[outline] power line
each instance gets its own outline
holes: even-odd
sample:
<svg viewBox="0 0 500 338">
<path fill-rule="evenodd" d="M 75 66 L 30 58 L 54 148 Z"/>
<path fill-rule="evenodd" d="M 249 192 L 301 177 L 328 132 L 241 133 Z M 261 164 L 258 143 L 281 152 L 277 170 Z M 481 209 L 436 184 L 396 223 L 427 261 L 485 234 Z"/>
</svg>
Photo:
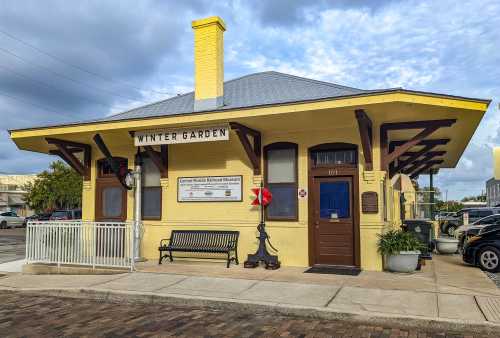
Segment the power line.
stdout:
<svg viewBox="0 0 500 338">
<path fill-rule="evenodd" d="M 58 72 L 54 71 L 47 67 L 34 62 L 28 60 L 4 48 L 0 47 L 0 51 L 15 57 L 29 65 L 34 65 L 52 74 L 85 87 L 92 88 L 90 89 L 106 92 L 112 95 L 118 96 L 127 100 L 136 101 L 146 103 L 145 101 L 134 98 L 127 97 L 117 93 L 95 86 L 91 86 L 86 83 L 72 78 Z"/>
<path fill-rule="evenodd" d="M 47 111 L 53 113 L 60 114 L 60 112 L 58 112 L 52 108 L 42 105 L 36 104 L 28 100 L 23 99 L 13 95 L 0 91 L 0 95 L 10 98 L 14 100 L 22 102 L 36 107 Z"/>
<path fill-rule="evenodd" d="M 8 67 L 1 65 L 0 64 L 0 69 L 2 69 L 16 76 L 33 82 L 33 83 L 46 88 L 53 89 L 58 91 L 65 92 L 65 90 L 57 87 L 53 85 L 46 82 L 35 79 L 30 78 L 30 77 L 23 74 Z M 96 100 L 79 95 L 76 95 L 81 98 L 88 101 L 98 104 L 107 108 L 111 108 L 112 105 L 103 103 Z M 119 105 L 114 106 L 120 109 L 128 109 L 128 107 L 121 106 Z M 72 93 L 74 96 L 75 94 L 74 93 Z"/>
<path fill-rule="evenodd" d="M 89 74 L 110 82 L 121 83 L 130 86 L 130 87 L 140 91 L 145 90 L 143 89 L 133 85 L 125 81 L 119 81 L 108 78 L 97 73 L 86 69 L 80 66 L 70 63 L 55 55 L 51 53 L 45 51 L 5 31 L 1 30 L 0 29 L 0 33 L 4 34 L 4 35 L 37 51 L 62 63 Z M 147 91 L 159 94 L 165 95 L 169 95 L 173 96 L 176 94 L 166 92 L 162 92 L 154 90 L 146 90 Z"/>
</svg>

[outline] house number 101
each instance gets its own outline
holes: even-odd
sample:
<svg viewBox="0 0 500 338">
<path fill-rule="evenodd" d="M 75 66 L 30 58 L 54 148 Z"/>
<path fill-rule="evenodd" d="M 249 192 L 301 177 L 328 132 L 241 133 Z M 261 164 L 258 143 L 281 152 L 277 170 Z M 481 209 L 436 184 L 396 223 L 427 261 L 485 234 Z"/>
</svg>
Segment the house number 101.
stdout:
<svg viewBox="0 0 500 338">
<path fill-rule="evenodd" d="M 338 170 L 336 169 L 329 169 L 328 171 L 328 175 L 329 175 L 333 176 L 338 174 Z"/>
</svg>

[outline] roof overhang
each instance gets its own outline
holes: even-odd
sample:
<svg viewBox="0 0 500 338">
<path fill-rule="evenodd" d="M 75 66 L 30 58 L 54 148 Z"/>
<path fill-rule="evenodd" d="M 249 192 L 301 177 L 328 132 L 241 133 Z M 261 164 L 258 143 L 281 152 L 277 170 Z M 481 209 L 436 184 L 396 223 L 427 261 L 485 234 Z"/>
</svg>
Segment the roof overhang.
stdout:
<svg viewBox="0 0 500 338">
<path fill-rule="evenodd" d="M 131 146 L 133 143 L 127 132 L 132 131 L 209 124 L 220 122 L 242 122 L 257 130 L 264 130 L 279 118 L 281 126 L 287 126 L 291 129 L 311 124 L 311 115 L 332 119 L 332 110 L 337 111 L 331 123 L 337 124 L 342 113 L 354 120 L 354 109 L 364 108 L 374 123 L 419 121 L 433 119 L 457 119 L 450 128 L 440 128 L 426 139 L 451 139 L 448 144 L 436 147 L 433 151 L 446 151 L 442 163 L 435 168 L 454 168 L 480 122 L 491 101 L 487 100 L 397 89 L 376 91 L 347 97 L 341 97 L 312 101 L 287 103 L 228 110 L 224 110 L 114 121 L 99 121 L 69 125 L 63 125 L 35 128 L 11 130 L 9 134 L 19 149 L 44 153 L 48 153 L 52 149 L 45 141 L 45 137 L 54 137 L 71 141 L 92 144 L 92 136 L 98 132 L 108 135 L 108 139 L 128 137 Z M 390 133 L 389 141 L 411 139 L 415 134 L 415 130 L 396 130 Z M 295 114 L 293 119 L 280 119 L 286 114 Z M 418 145 L 410 150 L 415 152 L 422 148 Z"/>
</svg>

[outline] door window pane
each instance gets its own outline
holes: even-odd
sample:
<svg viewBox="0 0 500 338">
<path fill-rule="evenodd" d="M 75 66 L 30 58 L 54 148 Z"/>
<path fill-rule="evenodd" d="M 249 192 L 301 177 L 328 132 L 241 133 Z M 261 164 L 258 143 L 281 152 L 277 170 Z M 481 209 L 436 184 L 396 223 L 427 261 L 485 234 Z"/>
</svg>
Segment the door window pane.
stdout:
<svg viewBox="0 0 500 338">
<path fill-rule="evenodd" d="M 320 218 L 328 219 L 345 218 L 350 218 L 350 201 L 349 182 L 345 181 L 340 181 L 338 182 L 320 182 Z"/>
<path fill-rule="evenodd" d="M 272 149 L 267 151 L 267 155 L 268 167 L 267 177 L 268 183 L 292 183 L 296 181 L 295 158 L 296 158 L 295 149 L 293 148 L 289 148 L 287 149 Z"/>
<path fill-rule="evenodd" d="M 120 217 L 122 213 L 122 188 L 118 187 L 105 187 L 102 191 L 102 212 L 104 217 Z"/>
<path fill-rule="evenodd" d="M 295 184 L 269 184 L 268 187 L 272 194 L 272 202 L 268 205 L 267 210 L 267 214 L 269 218 L 297 218 L 297 190 Z"/>
</svg>

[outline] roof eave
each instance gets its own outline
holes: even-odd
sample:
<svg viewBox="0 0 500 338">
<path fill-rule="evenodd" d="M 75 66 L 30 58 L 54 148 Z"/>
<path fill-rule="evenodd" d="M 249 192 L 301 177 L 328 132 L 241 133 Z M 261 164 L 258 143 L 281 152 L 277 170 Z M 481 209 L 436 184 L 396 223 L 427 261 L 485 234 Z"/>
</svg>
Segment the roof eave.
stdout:
<svg viewBox="0 0 500 338">
<path fill-rule="evenodd" d="M 368 96 L 393 93 L 401 93 L 414 94 L 418 95 L 436 97 L 461 100 L 480 103 L 484 103 L 488 107 L 492 100 L 488 99 L 473 98 L 460 96 L 429 92 L 411 90 L 399 88 L 395 88 L 391 89 L 371 90 L 366 92 L 355 94 L 331 97 L 327 97 L 318 99 L 282 102 L 270 104 L 256 105 L 252 106 L 234 107 L 227 109 L 208 110 L 195 112 L 182 113 L 178 114 L 140 117 L 116 120 L 112 120 L 92 121 L 75 123 L 51 125 L 40 127 L 13 129 L 6 130 L 11 134 L 13 132 L 35 130 L 40 130 L 52 128 L 65 127 L 79 125 L 87 125 L 127 121 L 150 119 L 188 115 L 213 113 L 222 111 L 241 110 L 278 106 L 288 104 L 295 104 L 321 102 Z"/>
</svg>

